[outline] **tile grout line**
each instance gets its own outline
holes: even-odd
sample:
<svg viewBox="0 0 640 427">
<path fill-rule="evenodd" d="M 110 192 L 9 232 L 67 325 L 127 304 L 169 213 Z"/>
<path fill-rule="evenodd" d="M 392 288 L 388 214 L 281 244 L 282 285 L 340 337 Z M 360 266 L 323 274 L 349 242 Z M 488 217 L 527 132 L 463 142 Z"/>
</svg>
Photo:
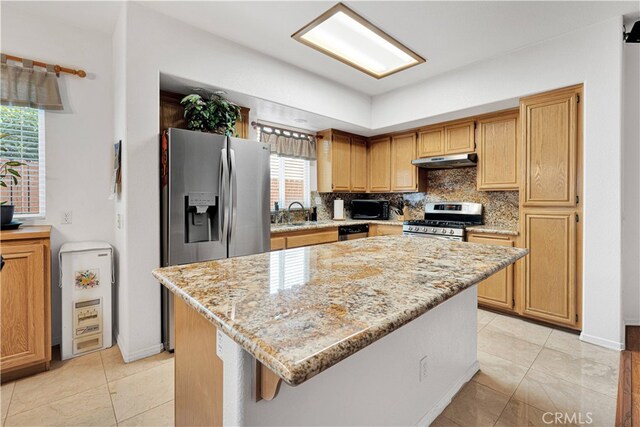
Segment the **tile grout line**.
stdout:
<svg viewBox="0 0 640 427">
<path fill-rule="evenodd" d="M 11 393 L 9 400 L 8 407 L 7 405 L 6 413 L 2 420 L 2 426 L 4 427 L 5 424 L 7 419 L 9 416 L 9 411 L 10 409 L 13 396 L 14 395 L 16 386 L 19 381 L 20 380 L 15 380 L 12 388 Z"/>
<path fill-rule="evenodd" d="M 103 354 L 101 350 L 100 352 L 100 356 L 101 364 L 103 369 L 103 373 L 104 375 L 108 393 L 112 408 L 114 419 L 117 426 L 118 422 L 117 415 L 115 409 L 115 405 L 114 405 L 111 391 L 108 379 L 106 374 L 106 370 L 104 366 Z"/>
<path fill-rule="evenodd" d="M 175 400 L 175 397 L 165 402 L 159 404 L 140 413 L 131 416 L 119 422 L 118 423 L 118 424 L 127 421 L 151 411 L 156 409 L 166 404 Z M 175 419 L 174 422 L 175 424 Z"/>
<path fill-rule="evenodd" d="M 494 427 L 502 416 L 504 412 L 509 405 L 509 403 L 512 399 L 519 402 L 519 400 L 515 398 L 515 394 L 517 390 L 521 385 L 524 380 L 532 368 L 533 365 L 538 358 L 540 354 L 545 347 L 546 343 L 553 332 L 553 327 L 552 330 L 547 337 L 544 343 L 540 348 L 536 356 L 530 365 L 518 384 L 514 389 L 510 396 L 509 395 L 509 400 L 499 415 L 494 424 Z M 520 402 L 526 405 L 529 404 L 525 402 Z"/>
<path fill-rule="evenodd" d="M 27 409 L 21 410 L 21 411 L 10 415 L 13 416 L 18 415 L 33 410 L 58 402 L 65 399 L 85 392 L 101 386 L 95 386 L 85 389 L 81 390 L 64 397 L 58 398 L 52 401 L 48 401 L 44 403 Z M 25 377 L 17 380 L 16 384 L 21 381 L 29 379 L 39 375 L 45 375 L 52 371 L 45 371 L 34 375 Z M 14 390 L 12 394 L 12 399 L 15 392 L 15 385 Z M 9 414 L 7 410 L 7 415 L 5 419 L 9 417 Z"/>
</svg>

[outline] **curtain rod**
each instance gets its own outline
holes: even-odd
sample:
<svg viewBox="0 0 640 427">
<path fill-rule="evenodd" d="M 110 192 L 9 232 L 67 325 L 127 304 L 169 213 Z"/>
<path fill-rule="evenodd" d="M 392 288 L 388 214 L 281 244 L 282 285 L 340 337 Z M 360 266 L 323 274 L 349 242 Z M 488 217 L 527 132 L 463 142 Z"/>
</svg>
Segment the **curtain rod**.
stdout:
<svg viewBox="0 0 640 427">
<path fill-rule="evenodd" d="M 60 72 L 76 75 L 81 78 L 86 77 L 86 72 L 81 69 L 73 69 L 65 67 L 58 65 L 53 65 L 55 71 L 58 76 Z M 19 62 L 23 63 L 22 62 L 27 59 L 7 54 L 2 54 L 9 60 Z M 49 64 L 39 61 L 34 60 L 32 65 L 36 66 L 46 68 Z"/>
<path fill-rule="evenodd" d="M 254 121 L 251 124 L 253 128 L 260 127 L 266 127 L 274 129 L 276 129 L 282 132 L 283 131 L 297 133 L 304 136 L 316 138 L 313 134 L 292 128 L 290 129 L 285 127 L 281 127 L 267 123 L 261 123 Z"/>
</svg>

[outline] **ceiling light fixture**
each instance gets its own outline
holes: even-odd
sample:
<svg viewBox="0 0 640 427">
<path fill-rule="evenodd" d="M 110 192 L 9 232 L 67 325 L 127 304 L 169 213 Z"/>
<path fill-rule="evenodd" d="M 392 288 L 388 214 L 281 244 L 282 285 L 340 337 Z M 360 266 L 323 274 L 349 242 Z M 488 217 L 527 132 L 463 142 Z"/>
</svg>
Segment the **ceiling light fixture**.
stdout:
<svg viewBox="0 0 640 427">
<path fill-rule="evenodd" d="M 291 37 L 300 42 L 378 79 L 385 77 L 419 64 L 426 60 L 340 2 L 295 33 Z"/>
</svg>

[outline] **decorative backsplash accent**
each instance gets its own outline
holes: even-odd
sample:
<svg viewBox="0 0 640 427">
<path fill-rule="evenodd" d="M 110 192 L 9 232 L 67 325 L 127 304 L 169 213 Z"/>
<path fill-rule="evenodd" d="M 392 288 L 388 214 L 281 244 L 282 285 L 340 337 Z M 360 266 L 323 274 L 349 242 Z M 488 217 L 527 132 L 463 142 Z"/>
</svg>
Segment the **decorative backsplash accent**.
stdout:
<svg viewBox="0 0 640 427">
<path fill-rule="evenodd" d="M 519 196 L 517 191 L 476 191 L 476 168 L 461 168 L 455 169 L 432 170 L 428 171 L 427 193 L 371 193 L 367 194 L 345 193 L 311 193 L 312 202 L 319 196 L 322 202 L 317 205 L 318 215 L 318 220 L 331 220 L 333 213 L 333 200 L 340 198 L 345 201 L 345 215 L 350 218 L 350 202 L 354 199 L 388 199 L 392 207 L 390 215 L 391 220 L 398 219 L 393 207 L 397 206 L 399 200 L 403 198 L 405 205 L 405 219 L 423 219 L 425 203 L 444 201 L 456 201 L 482 203 L 484 208 L 484 224 L 516 229 L 518 225 L 518 214 Z"/>
</svg>

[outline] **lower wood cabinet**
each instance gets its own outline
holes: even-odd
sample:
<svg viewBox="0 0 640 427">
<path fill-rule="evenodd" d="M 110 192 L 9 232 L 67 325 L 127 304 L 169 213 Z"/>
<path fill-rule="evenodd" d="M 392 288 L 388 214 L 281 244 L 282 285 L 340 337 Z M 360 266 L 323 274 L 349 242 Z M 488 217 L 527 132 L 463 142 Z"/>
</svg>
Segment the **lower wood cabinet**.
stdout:
<svg viewBox="0 0 640 427">
<path fill-rule="evenodd" d="M 336 226 L 335 228 L 329 228 L 310 230 L 304 230 L 288 232 L 284 233 L 272 234 L 271 239 L 271 251 L 307 246 L 336 242 L 338 241 L 338 230 Z"/>
<path fill-rule="evenodd" d="M 507 267 L 478 284 L 478 301 L 480 305 L 511 311 L 515 307 L 514 292 L 514 265 Z M 510 236 L 476 233 L 468 233 L 467 238 L 468 242 L 474 243 L 515 247 L 515 240 Z"/>
<path fill-rule="evenodd" d="M 0 236 L 2 263 L 0 270 L 0 326 L 2 338 L 0 348 L 0 363 L 3 380 L 7 380 L 7 373 L 11 376 L 21 376 L 20 371 L 31 373 L 48 369 L 51 358 L 50 293 L 50 226 L 34 226 L 12 231 L 3 231 Z"/>
<path fill-rule="evenodd" d="M 369 237 L 381 236 L 392 235 L 402 235 L 402 225 L 380 224 L 370 224 L 369 233 Z"/>
<path fill-rule="evenodd" d="M 577 236 L 577 213 L 573 210 L 537 209 L 522 211 L 525 247 L 531 251 L 524 259 L 523 287 L 521 313 L 526 316 L 573 328 L 579 328 L 577 278 L 578 241 Z"/>
</svg>

